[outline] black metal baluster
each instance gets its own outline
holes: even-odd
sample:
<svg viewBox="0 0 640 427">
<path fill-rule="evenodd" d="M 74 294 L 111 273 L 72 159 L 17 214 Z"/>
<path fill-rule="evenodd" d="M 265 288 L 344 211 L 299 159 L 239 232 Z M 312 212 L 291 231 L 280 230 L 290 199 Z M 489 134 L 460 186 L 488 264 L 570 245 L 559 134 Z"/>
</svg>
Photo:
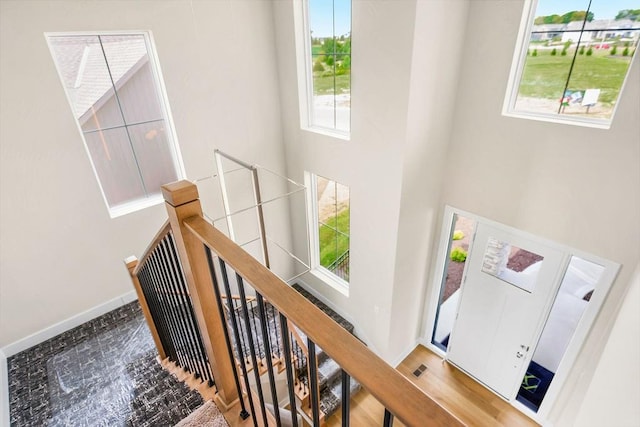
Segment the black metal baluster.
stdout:
<svg viewBox="0 0 640 427">
<path fill-rule="evenodd" d="M 293 364 L 291 354 L 291 345 L 289 337 L 289 334 L 286 317 L 280 313 L 279 315 L 282 337 L 282 342 L 285 361 L 286 374 L 287 378 L 288 391 L 290 402 L 290 410 L 293 423 L 297 427 L 298 424 L 297 419 L 297 410 L 294 386 Z"/>
<path fill-rule="evenodd" d="M 162 311 L 166 320 L 171 339 L 175 349 L 176 359 L 174 362 L 185 370 L 190 371 L 182 354 L 181 346 L 175 326 L 173 317 L 168 303 L 168 299 L 166 292 L 163 288 L 160 273 L 157 268 L 155 262 L 156 254 L 154 250 L 150 255 L 148 259 L 149 270 L 154 282 L 154 285 Z"/>
<path fill-rule="evenodd" d="M 165 302 L 169 320 L 174 332 L 174 337 L 178 350 L 178 354 L 182 362 L 182 366 L 187 372 L 191 373 L 195 372 L 193 365 L 186 351 L 187 346 L 180 330 L 179 317 L 177 314 L 172 292 L 169 286 L 167 278 L 163 271 L 160 249 L 160 246 L 158 245 L 150 258 L 152 265 L 155 269 L 161 293 Z"/>
<path fill-rule="evenodd" d="M 249 414 L 246 410 L 242 391 L 237 372 L 236 360 L 233 354 L 232 347 L 222 301 L 222 298 L 217 279 L 211 251 L 207 245 L 204 245 L 210 273 L 212 279 L 214 291 L 221 321 L 224 322 L 223 329 L 225 339 L 234 377 L 235 385 L 238 392 L 241 408 L 240 415 L 242 419 L 248 418 Z"/>
<path fill-rule="evenodd" d="M 341 370 L 342 376 L 342 427 L 349 427 L 349 423 L 350 401 L 350 377 L 345 370 Z"/>
<path fill-rule="evenodd" d="M 199 327 L 198 327 L 189 292 L 186 283 L 180 261 L 175 248 L 175 243 L 172 234 L 168 234 L 169 239 L 168 244 L 171 254 L 171 259 L 173 262 L 174 270 L 180 290 L 186 305 L 187 317 L 187 322 L 190 333 L 196 344 L 195 350 L 204 366 L 204 371 L 208 376 L 208 384 L 211 388 L 216 382 L 210 367 L 208 357 L 202 339 Z"/>
<path fill-rule="evenodd" d="M 257 360 L 257 358 L 254 345 L 250 345 L 250 349 L 251 357 L 254 369 L 253 369 L 256 382 L 256 388 L 258 395 L 263 418 L 264 426 L 268 425 L 267 415 L 266 412 L 267 410 L 265 406 Z M 248 306 L 247 306 L 243 280 L 241 276 L 236 272 L 236 279 L 238 287 L 243 316 L 247 326 L 248 339 L 250 343 L 254 343 L 255 341 L 251 330 Z"/>
<path fill-rule="evenodd" d="M 186 323 L 186 315 L 175 275 L 172 272 L 171 261 L 167 247 L 168 243 L 166 236 L 158 245 L 158 249 L 161 253 L 162 266 L 164 271 L 165 282 L 170 292 L 170 296 L 175 307 L 175 316 L 178 321 L 176 325 L 185 345 L 185 356 L 186 356 L 195 378 L 199 378 L 203 379 L 203 366 L 199 363 L 200 359 L 197 357 L 191 336 L 189 335 Z"/>
<path fill-rule="evenodd" d="M 383 425 L 385 427 L 391 427 L 393 424 L 394 417 L 389 410 L 385 408 L 384 418 Z"/>
<path fill-rule="evenodd" d="M 178 363 L 177 355 L 174 343 L 171 338 L 171 335 L 160 299 L 158 295 L 158 291 L 155 286 L 155 282 L 151 273 L 151 269 L 147 258 L 144 268 L 141 271 L 144 275 L 149 291 L 151 301 L 155 308 L 154 310 L 158 317 L 160 326 L 163 332 L 164 339 L 166 344 L 165 351 L 169 359 L 174 363 Z"/>
<path fill-rule="evenodd" d="M 312 408 L 313 422 L 314 427 L 320 427 L 319 400 L 319 394 L 317 372 L 316 351 L 314 342 L 307 337 L 308 351 L 308 361 L 307 361 L 309 369 L 309 384 Z"/>
<path fill-rule="evenodd" d="M 189 339 L 197 365 L 201 371 L 202 378 L 208 381 L 208 386 L 213 387 L 215 380 L 209 366 L 208 360 L 196 322 L 194 313 L 190 297 L 184 278 L 179 259 L 175 250 L 174 242 L 171 234 L 168 234 L 165 243 L 165 248 L 167 252 L 172 276 L 177 288 L 177 295 L 180 302 L 180 306 L 182 310 L 186 334 Z"/>
<path fill-rule="evenodd" d="M 164 325 L 158 310 L 151 286 L 146 275 L 146 264 L 139 271 L 137 276 L 149 308 L 150 313 L 153 319 L 154 324 L 166 356 L 170 356 L 170 350 L 166 331 L 164 329 Z"/>
<path fill-rule="evenodd" d="M 265 352 L 265 359 L 267 363 L 267 368 L 270 385 L 270 388 L 274 410 L 274 414 L 277 426 L 281 425 L 278 400 L 275 382 L 275 376 L 273 370 L 273 366 L 271 354 L 270 339 L 267 327 L 268 320 L 265 313 L 264 300 L 260 293 L 256 292 L 257 304 L 261 324 L 262 334 Z"/>
<path fill-rule="evenodd" d="M 253 421 L 254 427 L 258 427 L 257 419 L 255 416 L 255 410 L 247 371 L 246 367 L 246 363 L 240 363 L 243 374 L 244 381 L 250 408 L 251 412 L 253 416 Z M 230 288 L 226 266 L 222 259 L 219 258 L 219 262 L 225 291 L 230 298 L 231 293 Z M 238 345 L 240 338 L 238 323 L 235 314 L 231 318 L 232 328 L 234 332 L 236 343 Z"/>
</svg>

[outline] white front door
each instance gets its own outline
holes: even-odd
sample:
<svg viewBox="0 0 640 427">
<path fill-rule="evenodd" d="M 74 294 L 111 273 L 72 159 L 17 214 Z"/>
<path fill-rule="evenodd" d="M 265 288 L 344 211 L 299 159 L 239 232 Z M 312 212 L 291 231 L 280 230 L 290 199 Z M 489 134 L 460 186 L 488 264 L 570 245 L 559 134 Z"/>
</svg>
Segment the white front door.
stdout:
<svg viewBox="0 0 640 427">
<path fill-rule="evenodd" d="M 549 313 L 553 298 L 559 286 L 566 257 L 564 252 L 497 227 L 479 222 L 475 238 L 470 248 L 458 312 L 449 343 L 448 360 L 508 400 L 514 397 L 522 380 L 524 370 L 529 362 L 543 325 Z"/>
</svg>

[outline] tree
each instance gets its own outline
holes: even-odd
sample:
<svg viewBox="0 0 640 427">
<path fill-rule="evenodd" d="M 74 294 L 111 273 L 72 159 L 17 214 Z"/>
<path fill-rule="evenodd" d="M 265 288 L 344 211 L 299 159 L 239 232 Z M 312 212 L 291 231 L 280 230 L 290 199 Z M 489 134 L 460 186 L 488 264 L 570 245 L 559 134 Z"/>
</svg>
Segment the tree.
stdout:
<svg viewBox="0 0 640 427">
<path fill-rule="evenodd" d="M 585 20 L 585 16 L 587 17 L 587 21 L 591 22 L 593 20 L 594 16 L 592 12 L 589 12 L 588 16 L 586 11 L 572 11 L 567 13 L 562 16 L 562 23 L 567 23 L 575 21 L 583 21 Z"/>
<path fill-rule="evenodd" d="M 555 48 L 553 48 L 551 52 L 552 57 L 553 56 L 557 55 L 557 49 Z"/>
<path fill-rule="evenodd" d="M 591 47 L 590 46 L 586 53 L 587 56 L 591 56 L 593 53 L 593 48 Z"/>
<path fill-rule="evenodd" d="M 628 56 L 629 54 L 629 47 L 625 47 L 622 54 L 624 56 Z"/>
<path fill-rule="evenodd" d="M 580 48 L 579 53 L 580 55 L 584 55 L 585 52 L 585 48 L 583 44 Z"/>
<path fill-rule="evenodd" d="M 640 9 L 626 9 L 619 11 L 614 20 L 628 19 L 633 21 L 637 21 L 640 20 Z"/>
<path fill-rule="evenodd" d="M 537 55 L 538 57 L 538 50 L 536 49 L 535 48 L 532 54 L 532 56 L 536 57 Z"/>
<path fill-rule="evenodd" d="M 610 55 L 616 55 L 617 53 L 617 46 L 614 45 L 610 52 Z"/>
<path fill-rule="evenodd" d="M 584 21 L 586 16 L 587 22 L 591 22 L 594 18 L 593 12 L 579 11 L 571 11 L 561 15 L 554 14 L 545 16 L 539 16 L 534 19 L 534 25 L 552 24 L 556 24 L 567 23 L 577 21 Z"/>
<path fill-rule="evenodd" d="M 322 72 L 324 71 L 324 67 L 320 58 L 314 63 L 313 67 L 313 71 L 316 72 Z"/>
</svg>

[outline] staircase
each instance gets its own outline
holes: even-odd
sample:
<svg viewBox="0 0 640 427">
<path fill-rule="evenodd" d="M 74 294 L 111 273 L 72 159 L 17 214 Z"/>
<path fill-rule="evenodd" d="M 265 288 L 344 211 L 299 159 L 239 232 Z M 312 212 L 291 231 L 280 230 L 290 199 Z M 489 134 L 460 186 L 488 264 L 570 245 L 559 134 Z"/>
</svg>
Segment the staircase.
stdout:
<svg viewBox="0 0 640 427">
<path fill-rule="evenodd" d="M 229 315 L 232 311 L 242 333 L 240 337 L 240 346 L 233 340 L 232 345 L 237 359 L 243 359 L 248 373 L 253 369 L 250 346 L 249 329 L 251 334 L 258 361 L 258 372 L 262 375 L 267 372 L 268 365 L 266 360 L 267 348 L 262 337 L 261 329 L 262 327 L 255 298 L 251 297 L 245 298 L 248 306 L 249 323 L 247 323 L 238 297 L 227 298 L 226 310 Z M 320 398 L 319 403 L 322 420 L 329 418 L 341 406 L 342 398 L 342 386 L 341 369 L 336 362 L 327 355 L 320 347 L 316 347 L 318 388 Z M 299 408 L 310 417 L 309 380 L 307 338 L 303 332 L 293 325 L 289 325 L 296 385 L 295 389 Z M 282 339 L 282 330 L 280 326 L 280 320 L 275 309 L 267 301 L 266 306 L 267 329 L 269 333 L 269 341 L 268 345 L 272 358 L 271 362 L 279 374 L 285 369 L 281 343 Z M 292 287 L 353 335 L 354 326 L 299 285 L 295 283 Z M 359 383 L 352 379 L 350 383 L 350 395 L 354 394 L 361 388 Z M 231 329 L 231 318 L 228 322 Z M 239 354 L 238 347 L 242 350 Z"/>
</svg>

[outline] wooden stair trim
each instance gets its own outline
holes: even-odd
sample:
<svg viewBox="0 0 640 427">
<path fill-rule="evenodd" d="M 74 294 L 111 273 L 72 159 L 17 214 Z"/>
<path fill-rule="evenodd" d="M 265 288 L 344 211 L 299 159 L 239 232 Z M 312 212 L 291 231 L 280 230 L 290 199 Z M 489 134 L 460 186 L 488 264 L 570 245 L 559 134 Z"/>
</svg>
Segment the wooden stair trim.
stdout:
<svg viewBox="0 0 640 427">
<path fill-rule="evenodd" d="M 209 248 L 258 292 L 266 297 L 275 308 L 303 331 L 310 339 L 324 350 L 344 370 L 358 381 L 389 409 L 399 420 L 409 425 L 420 425 L 427 419 L 432 426 L 463 426 L 462 422 L 437 402 L 435 398 L 424 393 L 347 331 L 337 324 L 327 315 L 284 282 L 272 272 L 205 220 L 202 216 L 194 215 L 185 219 L 183 225 L 197 239 Z"/>
</svg>

